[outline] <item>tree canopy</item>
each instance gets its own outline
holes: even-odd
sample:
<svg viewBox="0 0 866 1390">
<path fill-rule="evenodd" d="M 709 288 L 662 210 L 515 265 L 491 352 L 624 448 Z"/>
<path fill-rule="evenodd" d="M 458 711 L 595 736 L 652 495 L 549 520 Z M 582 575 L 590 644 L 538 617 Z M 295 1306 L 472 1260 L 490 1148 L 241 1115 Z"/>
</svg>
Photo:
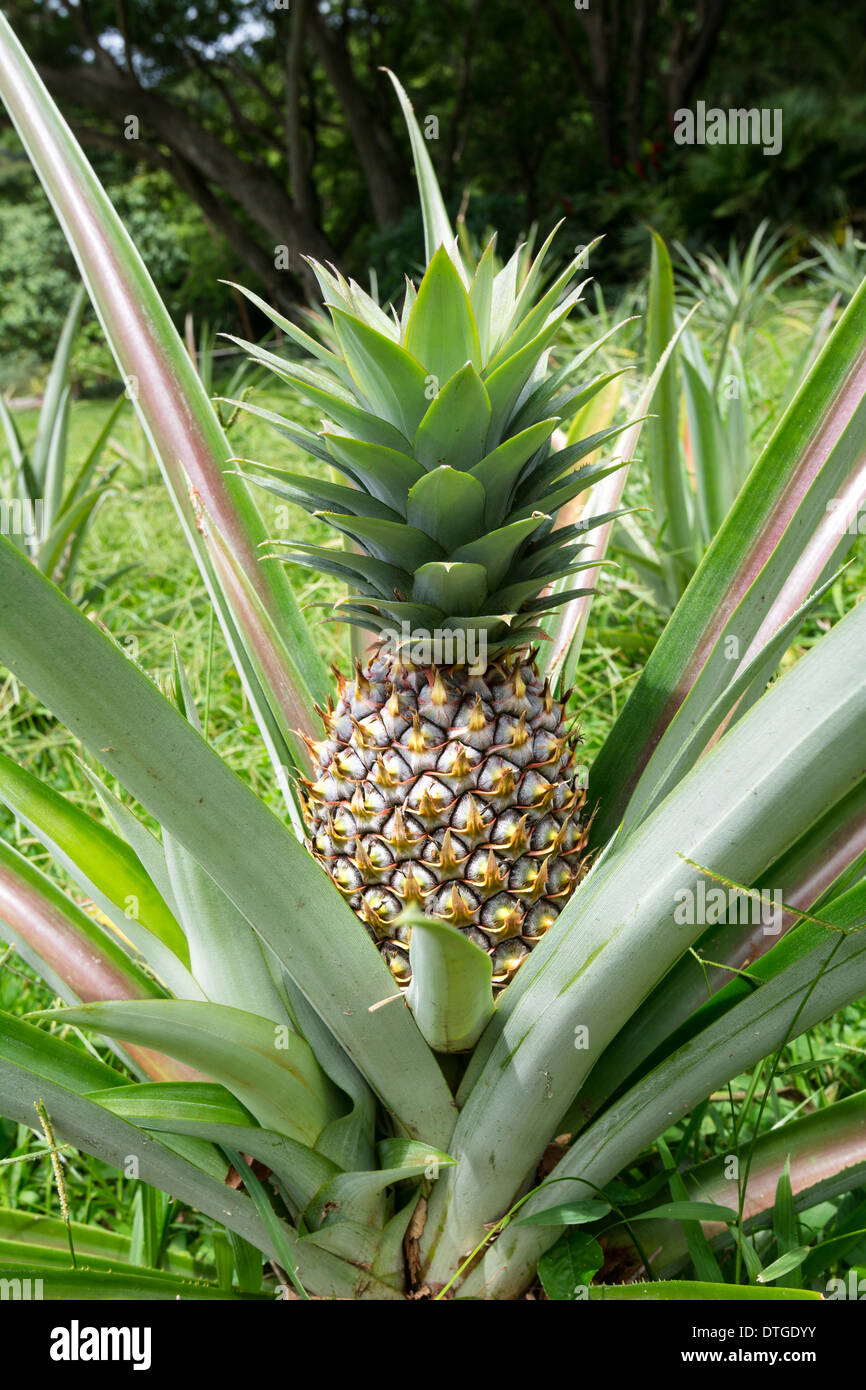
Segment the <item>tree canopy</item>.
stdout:
<svg viewBox="0 0 866 1390">
<path fill-rule="evenodd" d="M 159 200 L 172 188 L 198 209 L 217 253 L 202 251 L 202 260 L 236 268 L 285 307 L 302 293 L 305 252 L 362 275 L 374 264 L 391 290 L 418 248 L 409 156 L 393 94 L 380 69 L 394 68 L 414 98 L 447 199 L 480 236 L 489 220 L 514 238 L 536 220 L 545 229 L 566 216 L 569 244 L 608 232 L 605 255 L 614 278 L 627 267 L 647 221 L 682 239 L 750 230 L 767 211 L 794 229 L 822 230 L 862 209 L 866 163 L 863 84 L 865 47 L 857 5 L 818 8 L 802 0 L 696 0 L 576 0 L 435 0 L 203 0 L 181 5 L 165 0 L 10 0 L 6 10 L 61 107 L 113 187 L 136 179 Z M 683 148 L 673 142 L 674 112 L 700 99 L 718 107 L 781 107 L 784 118 L 784 147 L 773 160 L 754 147 Z"/>
</svg>

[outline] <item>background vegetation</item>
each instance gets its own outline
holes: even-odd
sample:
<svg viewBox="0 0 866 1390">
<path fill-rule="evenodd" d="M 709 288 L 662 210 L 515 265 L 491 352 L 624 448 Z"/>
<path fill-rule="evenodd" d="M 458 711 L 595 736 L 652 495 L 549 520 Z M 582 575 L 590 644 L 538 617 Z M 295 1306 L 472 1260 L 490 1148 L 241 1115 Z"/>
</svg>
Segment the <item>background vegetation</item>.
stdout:
<svg viewBox="0 0 866 1390">
<path fill-rule="evenodd" d="M 813 233 L 841 235 L 846 222 L 858 227 L 866 202 L 866 45 L 858 6 L 763 0 L 606 0 L 581 11 L 570 1 L 400 0 L 396 3 L 338 0 L 203 0 L 187 6 L 160 0 L 12 0 L 6 11 L 115 199 L 176 319 L 190 311 L 231 331 L 244 326 L 241 301 L 216 284 L 218 276 L 241 280 L 286 306 L 303 292 L 301 252 L 327 257 L 365 282 L 373 266 L 387 298 L 420 255 L 420 222 L 413 195 L 411 165 L 382 65 L 393 67 L 416 100 L 447 201 L 478 234 L 493 223 L 508 246 L 535 221 L 544 233 L 563 215 L 562 253 L 604 231 L 607 238 L 594 269 L 607 286 L 625 283 L 645 261 L 645 224 L 694 248 L 748 237 L 764 216 L 802 243 Z M 75 276 L 70 257 L 23 153 L 8 130 L 0 134 L 0 357 L 6 375 L 34 370 L 60 326 Z M 783 150 L 773 158 L 750 146 L 678 146 L 672 141 L 673 113 L 700 100 L 719 107 L 779 107 L 783 113 Z M 92 381 L 94 363 L 82 360 L 80 371 Z"/>
</svg>

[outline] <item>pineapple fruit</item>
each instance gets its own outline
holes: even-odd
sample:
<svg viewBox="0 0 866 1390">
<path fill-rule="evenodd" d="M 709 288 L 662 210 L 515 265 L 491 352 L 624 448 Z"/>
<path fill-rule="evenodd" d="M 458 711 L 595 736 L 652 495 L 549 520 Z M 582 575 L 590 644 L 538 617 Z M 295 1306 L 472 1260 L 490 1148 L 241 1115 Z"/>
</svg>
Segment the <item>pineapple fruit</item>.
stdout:
<svg viewBox="0 0 866 1390">
<path fill-rule="evenodd" d="M 391 656 L 374 660 L 349 683 L 340 677 L 338 706 L 325 714 L 326 738 L 315 747 L 318 778 L 307 786 L 311 849 L 371 932 L 400 985 L 409 983 L 408 939 L 411 928 L 399 920 L 409 905 L 449 922 L 491 954 L 494 988 L 503 986 L 554 919 L 580 875 L 586 830 L 579 817 L 585 795 L 574 780 L 574 739 L 565 732 L 565 710 L 531 664 L 520 656 L 492 662 L 480 676 L 463 667 L 416 669 Z"/>
<path fill-rule="evenodd" d="M 337 698 L 322 712 L 325 737 L 311 748 L 315 771 L 304 783 L 311 850 L 368 928 L 401 986 L 410 978 L 404 909 L 410 906 L 452 924 L 492 955 L 494 986 L 502 988 L 556 917 L 582 873 L 587 828 L 564 703 L 539 674 L 534 657 L 545 614 L 578 594 L 587 531 L 606 517 L 556 525 L 561 510 L 614 465 L 579 463 L 618 431 L 613 429 L 558 449 L 551 438 L 611 377 L 580 381 L 586 354 L 548 372 L 550 346 L 584 287 L 569 288 L 588 248 L 542 288 L 542 268 L 552 235 L 530 265 L 518 250 L 502 269 L 496 265 L 493 239 L 470 270 L 451 231 L 427 153 L 401 89 L 425 211 L 427 267 L 417 287 L 408 278 L 401 310 L 387 312 L 353 280 L 311 261 L 331 321 L 314 315 L 315 338 L 256 301 L 315 361 L 297 364 L 245 343 L 247 350 L 323 412 L 320 433 L 248 405 L 318 460 L 331 465 L 331 478 L 314 478 L 280 467 L 254 466 L 249 479 L 326 520 L 343 538 L 343 549 L 286 541 L 281 559 L 340 576 L 351 592 L 330 616 L 377 635 L 351 680 L 337 674 Z"/>
</svg>

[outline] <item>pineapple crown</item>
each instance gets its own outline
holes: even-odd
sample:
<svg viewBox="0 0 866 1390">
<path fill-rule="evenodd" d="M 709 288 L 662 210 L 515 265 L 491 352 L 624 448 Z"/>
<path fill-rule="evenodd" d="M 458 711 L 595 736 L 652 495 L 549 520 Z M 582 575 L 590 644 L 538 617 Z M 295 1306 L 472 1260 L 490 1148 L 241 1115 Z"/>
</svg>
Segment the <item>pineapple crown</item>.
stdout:
<svg viewBox="0 0 866 1390">
<path fill-rule="evenodd" d="M 570 287 L 595 242 L 585 248 L 542 290 L 542 270 L 556 227 L 522 276 L 520 246 L 503 267 L 497 269 L 494 235 L 471 270 L 461 255 L 412 106 L 396 78 L 390 73 L 408 126 L 422 206 L 427 267 L 417 287 L 408 278 L 401 312 L 387 311 L 354 281 L 310 259 L 330 318 L 308 316 L 318 330 L 314 338 L 248 291 L 242 291 L 316 361 L 311 365 L 293 362 L 235 338 L 247 352 L 325 413 L 320 433 L 246 402 L 245 407 L 345 478 L 345 484 L 259 464 L 244 476 L 321 518 L 355 544 L 344 550 L 286 541 L 280 559 L 335 575 L 348 582 L 352 596 L 335 606 L 329 620 L 348 622 L 383 635 L 421 631 L 473 636 L 491 656 L 545 637 L 538 621 L 555 607 L 591 590 L 573 587 L 571 580 L 593 562 L 580 562 L 587 531 L 608 517 L 588 517 L 562 525 L 561 510 L 622 462 L 577 464 L 626 427 L 620 425 L 555 449 L 551 436 L 617 374 L 575 384 L 592 348 L 548 374 L 550 348 L 587 282 Z"/>
</svg>

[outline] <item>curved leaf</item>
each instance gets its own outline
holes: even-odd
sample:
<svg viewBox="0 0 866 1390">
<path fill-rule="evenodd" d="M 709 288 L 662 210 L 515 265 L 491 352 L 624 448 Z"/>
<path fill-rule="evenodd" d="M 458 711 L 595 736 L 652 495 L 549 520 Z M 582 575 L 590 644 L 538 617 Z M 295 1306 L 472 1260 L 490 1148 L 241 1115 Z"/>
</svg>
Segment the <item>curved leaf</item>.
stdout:
<svg viewBox="0 0 866 1390">
<path fill-rule="evenodd" d="M 406 994 L 407 1002 L 424 1037 L 435 1051 L 450 1053 L 467 1051 L 474 1046 L 493 1014 L 492 969 L 490 956 L 447 923 L 415 913 L 404 914 L 402 919 L 411 925 L 410 954 L 412 978 Z"/>
<path fill-rule="evenodd" d="M 325 1077 L 306 1041 L 286 1028 L 235 1008 L 205 1002 L 172 1000 L 104 1002 L 35 1016 L 57 1018 L 141 1045 L 159 1048 L 223 1082 L 258 1119 L 261 1125 L 312 1147 L 324 1127 L 344 1110 L 339 1093 Z"/>
</svg>

